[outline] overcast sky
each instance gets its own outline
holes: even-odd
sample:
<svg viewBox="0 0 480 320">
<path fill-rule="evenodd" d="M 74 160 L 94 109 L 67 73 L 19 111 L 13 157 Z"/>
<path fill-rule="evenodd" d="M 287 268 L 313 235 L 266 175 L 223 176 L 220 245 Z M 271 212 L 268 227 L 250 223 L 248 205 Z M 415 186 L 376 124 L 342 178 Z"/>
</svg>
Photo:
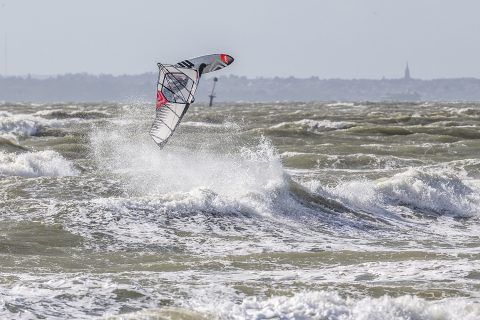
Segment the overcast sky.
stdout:
<svg viewBox="0 0 480 320">
<path fill-rule="evenodd" d="M 332 78 L 393 78 L 402 76 L 405 64 L 408 60 L 413 78 L 480 77 L 480 1 L 476 0 L 225 0 L 185 0 L 179 1 L 139 0 L 0 0 L 0 59 L 0 73 L 4 73 L 4 38 L 7 37 L 8 75 L 23 75 L 27 74 L 46 75 L 83 72 L 93 73 L 132 74 L 156 71 L 156 62 L 173 63 L 188 58 L 211 53 L 228 53 L 236 58 L 235 63 L 221 73 L 249 76 L 284 76 Z"/>
</svg>

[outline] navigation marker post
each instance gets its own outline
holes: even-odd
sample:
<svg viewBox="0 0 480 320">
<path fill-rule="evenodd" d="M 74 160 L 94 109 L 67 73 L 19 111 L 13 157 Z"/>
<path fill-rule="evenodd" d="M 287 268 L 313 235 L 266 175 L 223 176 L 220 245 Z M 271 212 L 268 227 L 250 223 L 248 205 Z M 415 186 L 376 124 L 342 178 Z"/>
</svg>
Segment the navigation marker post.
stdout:
<svg viewBox="0 0 480 320">
<path fill-rule="evenodd" d="M 216 78 L 215 76 L 213 79 L 213 85 L 211 93 L 211 95 L 209 95 L 210 100 L 209 103 L 209 107 L 212 107 L 213 103 L 213 99 L 215 98 L 214 92 L 216 83 L 218 80 L 217 76 Z"/>
</svg>

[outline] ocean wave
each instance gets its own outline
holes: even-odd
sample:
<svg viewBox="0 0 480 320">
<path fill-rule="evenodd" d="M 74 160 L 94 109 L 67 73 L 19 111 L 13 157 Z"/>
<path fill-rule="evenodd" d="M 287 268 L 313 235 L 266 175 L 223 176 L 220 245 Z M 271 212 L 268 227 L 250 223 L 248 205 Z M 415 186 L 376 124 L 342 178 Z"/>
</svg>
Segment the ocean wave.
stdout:
<svg viewBox="0 0 480 320">
<path fill-rule="evenodd" d="M 312 153 L 302 152 L 286 151 L 288 152 L 283 152 L 281 155 L 282 158 L 288 158 L 302 156 L 315 156 L 318 154 Z"/>
<path fill-rule="evenodd" d="M 469 320 L 480 319 L 480 304 L 477 299 L 467 298 L 445 298 L 430 300 L 410 295 L 366 297 L 354 292 L 340 294 L 337 290 L 302 290 L 288 291 L 282 294 L 275 290 L 273 295 L 269 296 L 258 294 L 254 296 L 243 294 L 234 289 L 245 283 L 247 288 L 251 282 L 252 274 L 257 274 L 257 282 L 269 281 L 276 288 L 297 277 L 295 273 L 302 274 L 303 270 L 292 272 L 290 277 L 277 278 L 275 270 L 271 279 L 270 272 L 237 271 L 233 272 L 223 271 L 216 273 L 197 270 L 199 260 L 186 260 L 186 262 L 196 261 L 193 269 L 183 272 L 184 266 L 165 272 L 135 272 L 116 274 L 112 272 L 97 273 L 89 272 L 67 272 L 60 277 L 54 273 L 6 273 L 4 282 L 0 289 L 2 297 L 0 304 L 0 315 L 5 318 L 26 319 L 46 318 L 51 319 L 64 319 L 68 317 L 78 319 L 90 319 L 100 317 L 104 319 L 284 319 L 362 320 L 367 319 L 397 320 L 424 319 L 454 320 L 458 319 Z M 96 264 L 104 260 L 98 255 Z M 292 282 L 294 287 L 302 284 Z"/>
<path fill-rule="evenodd" d="M 260 252 L 254 241 L 247 239 L 247 235 L 261 237 L 264 233 L 255 228 L 259 220 L 248 218 L 256 214 L 256 209 L 247 203 L 230 199 L 225 199 L 208 190 L 194 190 L 186 193 L 175 193 L 152 197 L 108 198 L 103 198 L 87 201 L 63 204 L 59 203 L 51 207 L 51 214 L 65 212 L 69 219 L 64 223 L 67 230 L 82 237 L 88 247 L 112 251 L 139 248 L 153 250 L 159 252 L 193 253 L 210 256 L 215 255 L 220 255 L 235 249 L 236 252 Z M 83 208 L 74 213 L 67 211 L 69 207 Z M 209 234 L 208 239 L 204 239 L 205 234 Z M 244 225 L 245 221 L 249 221 L 249 225 Z"/>
<path fill-rule="evenodd" d="M 200 149 L 193 152 L 178 145 L 169 145 L 161 151 L 144 132 L 139 132 L 138 127 L 127 123 L 116 127 L 109 124 L 92 132 L 90 136 L 91 148 L 96 162 L 105 174 L 112 174 L 121 181 L 126 190 L 133 196 L 148 196 L 165 194 L 173 191 L 178 192 L 187 192 L 197 189 L 207 189 L 222 196 L 238 198 L 245 194 L 255 193 L 262 194 L 279 186 L 285 186 L 284 176 L 285 172 L 281 163 L 280 157 L 269 140 L 264 138 L 244 145 L 232 145 L 232 141 L 237 137 L 237 133 L 219 135 L 214 133 L 207 141 L 213 145 L 206 150 Z M 199 147 L 195 142 L 187 138 L 187 143 L 192 143 L 195 147 Z M 232 146 L 226 153 L 225 145 Z"/>
<path fill-rule="evenodd" d="M 278 154 L 268 138 L 231 149 L 231 153 L 222 153 L 223 149 L 201 150 L 194 152 L 180 148 L 167 148 L 160 151 L 149 139 L 120 134 L 117 130 L 108 130 L 109 127 L 91 134 L 92 150 L 96 160 L 105 175 L 111 176 L 121 184 L 126 194 L 121 198 L 98 199 L 83 205 L 85 210 L 70 219 L 72 232 L 90 237 L 91 233 L 83 228 L 83 223 L 77 219 L 87 221 L 86 225 L 95 224 L 98 220 L 105 222 L 97 228 L 113 236 L 121 247 L 126 243 L 142 246 L 165 246 L 189 249 L 192 242 L 162 231 L 165 227 L 165 220 L 169 221 L 172 230 L 200 235 L 207 231 L 213 238 L 216 233 L 220 237 L 237 237 L 243 241 L 226 241 L 223 248 L 219 246 L 208 246 L 208 252 L 231 250 L 232 243 L 240 248 L 250 247 L 255 252 L 257 244 L 244 238 L 245 234 L 255 237 L 263 233 L 253 226 L 264 217 L 273 217 L 279 206 L 287 207 L 290 200 L 288 195 L 289 181 Z M 212 140 L 219 143 L 218 147 L 223 148 L 225 135 Z M 204 252 L 205 248 L 200 246 L 188 250 Z M 245 225 L 244 221 L 249 221 L 250 227 Z M 253 214 L 256 218 L 248 219 Z M 62 210 L 60 203 L 58 210 Z"/>
<path fill-rule="evenodd" d="M 134 298 L 133 304 L 142 308 L 155 306 L 146 296 L 153 294 L 158 299 L 162 298 L 146 289 L 138 288 L 113 281 L 111 278 L 89 274 L 68 273 L 60 278 L 57 274 L 19 274 L 9 275 L 14 281 L 13 285 L 7 287 L 3 282 L 0 288 L 0 316 L 4 319 L 63 319 L 67 318 L 82 319 L 93 319 L 104 315 L 108 306 L 108 313 L 121 313 L 123 303 L 121 299 L 122 295 Z"/>
<path fill-rule="evenodd" d="M 187 122 L 182 122 L 182 126 L 186 126 L 204 128 L 229 129 L 238 130 L 242 127 L 240 125 L 234 122 L 215 123 L 203 122 L 189 121 L 185 121 Z"/>
<path fill-rule="evenodd" d="M 382 179 L 378 181 L 366 180 L 357 180 L 342 182 L 332 187 L 318 187 L 316 191 L 335 197 L 352 207 L 370 212 L 397 210 L 404 208 L 410 209 L 410 212 L 461 217 L 478 216 L 480 212 L 480 188 L 473 183 L 469 183 L 469 179 L 462 173 L 446 168 L 423 168 L 410 168 L 389 178 Z"/>
<path fill-rule="evenodd" d="M 316 168 L 326 168 L 323 170 L 342 169 L 353 171 L 361 169 L 362 170 L 387 170 L 424 164 L 421 160 L 399 157 L 388 155 L 381 155 L 361 153 L 356 153 L 341 155 L 333 155 L 308 153 L 288 152 L 282 154 L 282 157 L 288 158 L 288 163 L 293 165 L 295 167 L 299 167 L 302 163 L 307 164 Z"/>
<path fill-rule="evenodd" d="M 17 153 L 8 153 L 0 152 L 0 175 L 9 176 L 37 177 L 46 176 L 75 176 L 79 174 L 79 172 L 72 163 L 54 151 L 48 150 L 46 151 Z"/>
<path fill-rule="evenodd" d="M 313 207 L 308 206 L 308 199 L 302 200 L 303 194 L 291 189 L 291 181 L 276 150 L 268 139 L 246 142 L 242 145 L 235 145 L 225 154 L 224 146 L 229 137 L 215 135 L 218 149 L 198 150 L 194 152 L 174 145 L 160 151 L 147 137 L 136 136 L 135 131 L 128 131 L 132 134 L 122 134 L 122 129 L 111 130 L 108 125 L 91 133 L 92 153 L 103 174 L 119 182 L 125 192 L 121 197 L 96 199 L 85 203 L 74 203 L 69 205 L 83 207 L 66 221 L 69 231 L 84 236 L 92 247 L 113 248 L 149 247 L 156 250 L 185 250 L 202 254 L 222 254 L 235 248 L 237 252 L 260 252 L 262 248 L 291 249 L 300 228 L 296 216 L 313 216 L 312 228 L 324 222 L 321 210 L 322 200 L 316 199 Z M 198 246 L 196 241 L 177 235 L 187 233 L 196 238 L 208 233 L 211 241 L 217 241 L 217 245 Z M 58 203 L 55 208 L 56 212 L 69 212 L 63 208 L 66 204 Z M 282 234 L 278 241 L 268 236 L 269 232 Z M 290 233 L 292 243 L 280 241 Z M 304 237 L 301 245 L 310 246 L 311 242 Z M 315 241 L 322 239 L 324 234 L 315 233 Z M 98 240 L 100 233 L 110 236 Z M 90 231 L 95 224 L 95 235 Z M 332 204 L 325 200 L 326 207 Z"/>
<path fill-rule="evenodd" d="M 112 115 L 105 111 L 97 110 L 73 110 L 55 109 L 53 110 L 42 110 L 35 113 L 34 112 L 34 116 L 40 116 L 44 118 L 53 119 L 69 119 L 73 118 L 88 119 L 99 119 L 108 118 L 112 116 Z"/>
<path fill-rule="evenodd" d="M 363 125 L 361 126 L 357 126 L 347 129 L 352 133 L 362 135 L 373 135 L 388 136 L 401 135 L 424 134 L 440 136 L 448 136 L 463 139 L 480 139 L 480 132 L 477 127 L 473 126 L 435 126 L 425 125 L 403 126 Z"/>
<path fill-rule="evenodd" d="M 355 103 L 349 102 L 334 102 L 336 103 L 332 103 L 326 104 L 326 106 L 331 107 L 343 106 L 344 107 L 354 107 L 355 105 Z"/>
<path fill-rule="evenodd" d="M 455 115 L 471 117 L 478 117 L 480 114 L 480 108 L 466 107 L 462 107 L 464 108 L 447 108 L 446 110 Z"/>
<path fill-rule="evenodd" d="M 160 150 L 139 127 L 128 123 L 107 123 L 91 132 L 90 143 L 93 157 L 102 175 L 119 182 L 125 193 L 122 197 L 92 201 L 82 207 L 95 209 L 84 210 L 87 223 L 95 223 L 100 214 L 105 221 L 110 217 L 115 217 L 111 224 L 97 227 L 115 238 L 122 249 L 128 243 L 136 245 L 170 243 L 172 239 L 163 238 L 162 219 L 175 220 L 175 230 L 179 232 L 190 232 L 200 225 L 217 230 L 219 223 L 225 231 L 243 228 L 246 222 L 255 225 L 259 221 L 267 218 L 278 219 L 283 229 L 290 223 L 295 224 L 301 230 L 320 236 L 314 229 L 326 232 L 330 229 L 351 234 L 360 233 L 365 237 L 365 230 L 381 230 L 388 234 L 392 220 L 405 228 L 410 227 L 397 220 L 406 210 L 413 216 L 417 208 L 420 213 L 453 216 L 474 216 L 478 206 L 474 189 L 454 173 L 443 179 L 441 174 L 437 177 L 434 170 L 423 176 L 411 169 L 383 181 L 361 180 L 342 181 L 332 185 L 325 185 L 320 181 L 308 182 L 311 177 L 301 178 L 293 182 L 284 166 L 278 153 L 268 139 L 249 139 L 235 140 L 238 135 L 204 133 L 201 140 L 192 140 L 196 137 L 187 133 L 177 134 L 166 148 Z M 422 161 L 369 154 L 355 154 L 340 158 L 325 158 L 328 163 L 343 168 L 348 168 L 354 165 L 398 170 L 409 166 L 424 165 Z M 78 221 L 71 227 L 72 232 L 89 234 Z M 137 220 L 138 226 L 135 230 L 149 230 L 142 239 L 139 232 L 129 232 L 128 226 L 134 226 Z M 233 232 L 222 234 L 227 237 L 239 237 L 243 235 Z M 203 139 L 211 143 L 206 150 L 201 147 Z M 316 188 L 310 188 L 310 183 L 316 183 Z M 256 233 L 244 232 L 250 237 Z M 294 157 L 310 156 L 293 154 Z M 250 247 L 252 242 L 243 240 Z M 293 155 L 287 153 L 283 159 Z"/>
<path fill-rule="evenodd" d="M 480 191 L 475 186 L 471 186 L 456 173 L 444 170 L 434 170 L 410 169 L 405 172 L 398 174 L 387 180 L 379 183 L 381 193 L 388 196 L 389 202 L 431 212 L 442 215 L 446 214 L 456 216 L 471 216 L 480 214 Z"/>
<path fill-rule="evenodd" d="M 397 297 L 384 296 L 379 298 L 368 297 L 364 298 L 344 298 L 335 292 L 327 291 L 306 291 L 289 296 L 274 296 L 269 298 L 247 297 L 236 303 L 232 301 L 212 299 L 207 295 L 197 301 L 189 302 L 191 309 L 217 319 L 321 319 L 338 320 L 371 319 L 394 320 L 419 319 L 440 319 L 444 320 L 465 319 L 480 319 L 480 303 L 466 301 L 462 299 L 446 299 L 439 301 L 430 301 L 409 295 Z"/>
<path fill-rule="evenodd" d="M 426 168 L 412 168 L 383 180 L 360 180 L 344 181 L 332 186 L 325 186 L 319 181 L 296 183 L 282 171 L 272 171 L 267 167 L 264 172 L 253 170 L 254 165 L 250 163 L 246 168 L 236 167 L 237 178 L 228 175 L 224 177 L 204 175 L 191 168 L 195 175 L 186 182 L 184 177 L 178 181 L 174 178 L 175 172 L 152 175 L 152 171 L 136 172 L 137 177 L 128 179 L 127 194 L 122 196 L 84 200 L 50 203 L 49 215 L 61 220 L 67 231 L 83 237 L 85 247 L 107 251 L 143 249 L 159 252 L 172 252 L 211 256 L 222 255 L 233 250 L 238 254 L 245 254 L 274 251 L 306 250 L 327 244 L 331 247 L 347 249 L 368 247 L 368 238 L 388 237 L 400 230 L 405 238 L 424 239 L 426 234 L 414 228 L 411 222 L 429 222 L 428 237 L 442 237 L 446 232 L 451 235 L 456 233 L 461 237 L 470 234 L 469 230 L 455 231 L 452 225 L 442 227 L 423 217 L 467 217 L 478 216 L 480 205 L 480 188 L 458 173 Z M 248 149 L 244 157 L 252 161 L 263 161 L 272 156 L 268 147 L 264 153 Z M 357 239 L 354 244 L 339 243 L 345 235 Z M 131 173 L 114 171 L 119 174 L 129 177 Z M 172 189 L 169 183 L 177 183 Z M 411 233 L 403 234 L 406 229 Z"/>
<path fill-rule="evenodd" d="M 386 136 L 399 135 L 407 135 L 414 134 L 412 127 L 396 126 L 387 126 L 371 125 L 366 126 L 357 126 L 349 129 L 350 132 L 355 134 L 370 135 L 382 135 Z"/>
<path fill-rule="evenodd" d="M 119 181 L 126 194 L 123 198 L 95 201 L 87 205 L 96 207 L 97 214 L 103 213 L 107 216 L 119 216 L 118 225 L 108 225 L 109 233 L 131 242 L 137 243 L 136 238 L 138 233 L 115 229 L 125 220 L 126 226 L 145 223 L 144 230 L 152 230 L 137 240 L 139 245 L 148 242 L 160 244 L 164 241 L 161 220 L 175 217 L 175 227 L 183 231 L 187 228 L 219 228 L 211 223 L 218 217 L 229 231 L 233 226 L 222 218 L 250 215 L 271 216 L 275 210 L 275 200 L 278 193 L 288 191 L 288 182 L 280 157 L 268 139 L 264 139 L 240 146 L 233 146 L 228 153 L 224 153 L 224 145 L 228 143 L 230 138 L 226 135 L 215 135 L 215 139 L 208 139 L 217 144 L 207 150 L 200 149 L 194 152 L 172 144 L 161 151 L 148 137 L 125 124 L 123 128 L 119 127 L 113 129 L 108 125 L 93 132 L 90 137 L 92 153 L 103 174 Z M 139 221 L 138 211 L 146 214 Z M 90 220 L 89 210 L 85 219 Z M 193 216 L 197 221 L 192 225 Z M 123 130 L 130 133 L 123 135 Z M 235 224 L 235 218 L 231 222 Z"/>
<path fill-rule="evenodd" d="M 46 119 L 39 117 L 31 115 L 23 114 L 13 114 L 9 112 L 0 111 L 0 135 L 12 137 L 12 136 L 17 137 L 33 136 L 39 134 L 41 130 L 47 127 L 59 127 L 65 124 L 61 121 L 53 119 Z"/>
<path fill-rule="evenodd" d="M 274 184 L 262 191 L 252 187 L 234 192 L 227 190 L 215 192 L 206 188 L 198 188 L 188 191 L 157 192 L 141 196 L 128 195 L 87 200 L 54 202 L 49 205 L 48 220 L 59 219 L 68 231 L 83 238 L 85 246 L 92 249 L 113 251 L 139 249 L 160 252 L 186 253 L 204 256 L 220 256 L 233 251 L 237 254 L 246 254 L 276 251 L 288 252 L 320 247 L 359 248 L 365 243 L 360 240 L 350 245 L 342 244 L 340 234 L 352 236 L 359 233 L 365 236 L 364 230 L 385 228 L 383 222 L 352 215 L 352 210 L 339 201 L 308 192 L 302 185 L 286 179 L 279 185 Z M 233 186 L 238 183 L 232 180 Z"/>
<path fill-rule="evenodd" d="M 345 129 L 352 127 L 355 125 L 353 122 L 340 121 L 322 120 L 302 119 L 302 120 L 291 122 L 283 122 L 269 127 L 270 130 L 287 129 L 304 130 L 315 133 L 316 132 L 328 131 L 332 130 Z"/>
<path fill-rule="evenodd" d="M 12 134 L 2 134 L 4 135 L 0 135 L 0 151 L 6 151 L 10 152 L 21 151 L 27 151 L 28 149 L 18 144 L 18 141 L 16 136 Z"/>
</svg>

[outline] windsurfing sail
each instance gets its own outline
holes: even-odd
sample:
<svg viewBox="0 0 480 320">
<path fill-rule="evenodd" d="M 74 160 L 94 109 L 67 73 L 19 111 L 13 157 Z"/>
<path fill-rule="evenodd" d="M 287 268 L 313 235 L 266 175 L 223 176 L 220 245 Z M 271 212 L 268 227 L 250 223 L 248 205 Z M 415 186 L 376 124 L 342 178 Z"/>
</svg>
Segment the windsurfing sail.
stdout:
<svg viewBox="0 0 480 320">
<path fill-rule="evenodd" d="M 159 63 L 159 74 L 157 88 L 156 117 L 150 131 L 150 134 L 155 142 L 162 148 L 166 143 L 175 130 L 194 99 L 194 94 L 196 90 L 199 78 L 198 70 L 171 66 L 173 65 L 163 65 Z"/>
<path fill-rule="evenodd" d="M 174 65 L 169 65 L 158 63 L 159 73 L 157 84 L 156 116 L 150 131 L 150 135 L 161 149 L 172 135 L 187 111 L 189 106 L 194 100 L 194 95 L 200 78 L 202 74 L 222 69 L 232 63 L 234 59 L 230 56 L 225 54 L 215 54 L 182 61 Z"/>
</svg>

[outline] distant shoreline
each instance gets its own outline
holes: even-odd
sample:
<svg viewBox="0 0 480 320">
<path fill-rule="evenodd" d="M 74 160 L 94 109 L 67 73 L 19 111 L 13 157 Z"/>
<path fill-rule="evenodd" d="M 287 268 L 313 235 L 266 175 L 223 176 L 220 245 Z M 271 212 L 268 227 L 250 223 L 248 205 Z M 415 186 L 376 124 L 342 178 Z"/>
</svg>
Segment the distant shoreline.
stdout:
<svg viewBox="0 0 480 320">
<path fill-rule="evenodd" d="M 480 79 L 472 78 L 433 79 L 429 80 L 411 79 L 322 79 L 317 77 L 303 78 L 288 77 L 284 78 L 277 77 L 271 78 L 250 78 L 230 75 L 220 77 L 216 88 L 217 101 L 239 101 L 254 102 L 289 101 L 391 101 L 480 101 Z M 138 75 L 106 75 L 74 74 L 58 75 L 41 79 L 29 76 L 0 77 L 0 101 L 23 101 L 46 102 L 74 101 L 81 102 L 107 101 L 116 102 L 149 101 L 153 99 L 157 75 L 152 72 Z M 207 101 L 211 86 L 211 78 L 207 77 L 200 82 L 196 97 L 196 101 Z"/>
</svg>

